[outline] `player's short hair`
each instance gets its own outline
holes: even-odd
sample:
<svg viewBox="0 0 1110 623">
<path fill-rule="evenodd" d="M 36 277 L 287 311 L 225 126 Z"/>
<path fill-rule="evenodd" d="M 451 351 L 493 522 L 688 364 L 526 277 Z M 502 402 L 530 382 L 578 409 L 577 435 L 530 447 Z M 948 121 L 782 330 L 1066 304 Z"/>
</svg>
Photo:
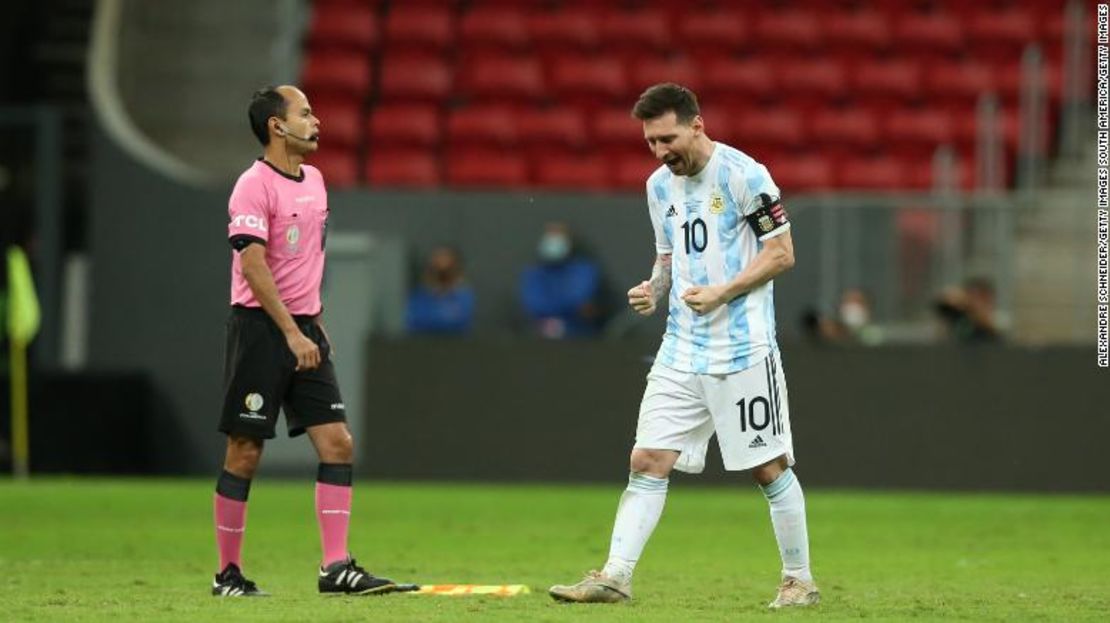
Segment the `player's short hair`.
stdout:
<svg viewBox="0 0 1110 623">
<path fill-rule="evenodd" d="M 252 132 L 263 146 L 267 146 L 270 140 L 267 120 L 271 117 L 285 118 L 287 110 L 287 103 L 284 97 L 272 85 L 256 91 L 252 96 L 248 111 L 248 116 Z"/>
<path fill-rule="evenodd" d="M 688 125 L 701 113 L 696 96 L 690 89 L 674 83 L 661 83 L 651 86 L 642 93 L 632 110 L 632 116 L 641 120 L 655 119 L 671 111 L 675 112 L 677 121 L 682 124 Z"/>
</svg>

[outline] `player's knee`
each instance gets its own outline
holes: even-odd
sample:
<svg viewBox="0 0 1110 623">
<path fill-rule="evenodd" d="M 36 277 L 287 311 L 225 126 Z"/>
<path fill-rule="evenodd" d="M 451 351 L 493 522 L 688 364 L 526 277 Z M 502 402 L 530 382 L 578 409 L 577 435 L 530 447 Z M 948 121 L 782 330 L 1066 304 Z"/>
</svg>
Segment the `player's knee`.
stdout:
<svg viewBox="0 0 1110 623">
<path fill-rule="evenodd" d="M 670 468 L 665 458 L 657 453 L 648 450 L 634 449 L 631 454 L 630 459 L 630 471 L 657 477 L 665 477 L 669 474 Z"/>
<path fill-rule="evenodd" d="M 785 455 L 783 455 L 766 463 L 753 468 L 751 472 L 754 480 L 760 485 L 765 486 L 775 481 L 786 469 L 788 465 Z"/>
</svg>

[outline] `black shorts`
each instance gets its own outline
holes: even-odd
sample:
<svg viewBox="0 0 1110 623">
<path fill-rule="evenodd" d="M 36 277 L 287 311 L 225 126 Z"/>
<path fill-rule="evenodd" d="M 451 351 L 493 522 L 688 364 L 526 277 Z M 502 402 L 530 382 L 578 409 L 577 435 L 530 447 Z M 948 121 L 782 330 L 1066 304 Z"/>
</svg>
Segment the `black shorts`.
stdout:
<svg viewBox="0 0 1110 623">
<path fill-rule="evenodd" d="M 330 353 L 331 347 L 313 317 L 293 316 L 300 330 L 320 348 L 321 364 L 314 370 L 295 371 L 296 360 L 281 331 L 264 310 L 257 308 L 233 307 L 227 323 L 227 343 L 225 357 L 224 404 L 218 430 L 225 433 L 264 439 L 274 438 L 279 408 L 284 407 L 289 437 L 299 436 L 310 426 L 347 421 Z"/>
</svg>

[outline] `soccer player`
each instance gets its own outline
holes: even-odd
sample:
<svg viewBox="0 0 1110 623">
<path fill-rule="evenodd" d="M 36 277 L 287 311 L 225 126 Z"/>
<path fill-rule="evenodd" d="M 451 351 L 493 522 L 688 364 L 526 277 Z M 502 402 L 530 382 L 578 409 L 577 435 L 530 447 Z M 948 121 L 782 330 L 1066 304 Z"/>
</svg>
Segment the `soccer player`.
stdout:
<svg viewBox="0 0 1110 623">
<path fill-rule="evenodd" d="M 695 94 L 680 85 L 665 83 L 648 88 L 634 105 L 632 116 L 641 120 L 647 145 L 663 164 L 649 177 L 645 190 L 658 253 L 650 279 L 628 290 L 629 305 L 642 315 L 651 315 L 665 295 L 669 306 L 666 330 L 642 398 L 635 443 L 631 453 L 629 482 L 619 502 L 608 559 L 601 571 L 591 571 L 577 584 L 551 587 L 550 594 L 557 600 L 575 602 L 618 602 L 630 599 L 633 570 L 663 511 L 671 469 L 700 474 L 710 438 L 716 432 L 726 471 L 750 470 L 769 503 L 772 523 L 782 561 L 782 580 L 771 608 L 817 604 L 820 596 L 811 576 L 803 491 L 791 467 L 794 462 L 784 371 L 775 337 L 773 278 L 794 266 L 790 225 L 777 188 L 764 166 L 742 152 L 708 138 Z"/>
<path fill-rule="evenodd" d="M 330 354 L 332 349 L 321 320 L 320 290 L 325 260 L 325 242 L 328 213 L 327 195 L 321 171 L 304 163 L 305 157 L 317 149 L 321 125 L 303 92 L 293 86 L 267 87 L 253 94 L 248 113 L 251 129 L 263 146 L 264 154 L 239 177 L 230 198 L 228 236 L 233 250 L 231 268 L 231 311 L 227 326 L 224 403 L 219 430 L 227 435 L 226 458 L 215 489 L 214 512 L 220 571 L 215 577 L 211 593 L 217 596 L 262 596 L 267 594 L 242 575 L 241 552 L 250 484 L 261 458 L 265 439 L 274 438 L 279 408 L 284 407 L 289 436 L 307 433 L 319 457 L 315 501 L 323 552 L 317 587 L 320 593 L 369 594 L 395 590 L 393 581 L 375 576 L 356 564 L 346 548 L 352 496 L 353 443 Z"/>
</svg>

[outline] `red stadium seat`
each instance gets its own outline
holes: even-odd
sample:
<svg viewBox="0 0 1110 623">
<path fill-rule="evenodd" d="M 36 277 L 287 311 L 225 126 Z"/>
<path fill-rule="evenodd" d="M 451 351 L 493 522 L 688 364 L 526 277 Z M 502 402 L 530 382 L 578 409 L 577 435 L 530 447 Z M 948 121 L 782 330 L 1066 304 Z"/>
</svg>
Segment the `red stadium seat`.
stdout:
<svg viewBox="0 0 1110 623">
<path fill-rule="evenodd" d="M 593 156 L 555 158 L 540 156 L 534 162 L 536 185 L 542 188 L 556 188 L 568 190 L 598 190 L 607 187 L 610 182 L 606 163 L 601 157 Z"/>
<path fill-rule="evenodd" d="M 528 185 L 528 165 L 518 154 L 502 150 L 450 150 L 446 164 L 448 185 L 462 188 L 522 188 Z"/>
<path fill-rule="evenodd" d="M 702 82 L 705 96 L 698 99 L 720 105 L 735 104 L 751 105 L 755 102 L 769 102 L 774 100 L 779 86 L 778 77 L 769 63 L 760 60 L 744 61 L 723 59 L 709 63 L 702 75 Z"/>
<path fill-rule="evenodd" d="M 1004 101 L 1012 103 L 1019 101 L 1022 85 L 1022 66 L 1021 61 L 995 67 L 996 84 L 999 94 Z M 1041 76 L 1045 91 L 1045 95 L 1053 102 L 1059 101 L 1062 97 L 1063 81 L 1062 71 L 1059 65 L 1049 62 L 1042 63 Z"/>
<path fill-rule="evenodd" d="M 823 29 L 818 13 L 809 11 L 789 10 L 778 12 L 762 12 L 755 18 L 755 28 L 749 32 L 749 37 L 755 41 L 756 49 L 763 51 L 776 50 L 782 51 L 813 50 L 821 48 L 823 44 Z"/>
<path fill-rule="evenodd" d="M 320 52 L 309 54 L 302 76 L 302 84 L 308 96 L 345 96 L 361 101 L 369 93 L 371 81 L 371 70 L 370 59 L 365 53 L 340 51 L 328 52 Z"/>
<path fill-rule="evenodd" d="M 515 117 L 510 109 L 494 106 L 474 106 L 453 111 L 447 117 L 447 137 L 452 146 L 469 149 L 478 148 L 500 148 L 516 146 L 519 136 Z"/>
<path fill-rule="evenodd" d="M 1002 10 L 981 10 L 971 15 L 967 25 L 968 40 L 976 57 L 983 59 L 992 59 L 1002 61 L 1019 61 L 1023 47 L 1038 40 L 1039 34 L 1035 16 L 1032 11 L 1013 6 Z"/>
<path fill-rule="evenodd" d="M 366 178 L 369 184 L 376 186 L 431 188 L 439 186 L 441 182 L 437 155 L 436 151 L 411 151 L 386 149 L 372 152 L 366 170 Z"/>
<path fill-rule="evenodd" d="M 865 109 L 854 108 L 845 110 L 825 110 L 817 112 L 812 116 L 810 142 L 836 147 L 842 146 L 851 149 L 871 149 L 879 145 L 879 125 L 874 115 Z"/>
<path fill-rule="evenodd" d="M 922 70 L 917 62 L 909 60 L 889 60 L 885 61 L 861 63 L 848 76 L 853 93 L 859 96 L 860 101 L 870 105 L 881 104 L 900 104 L 917 100 L 922 96 Z"/>
<path fill-rule="evenodd" d="M 926 157 L 930 157 L 938 145 L 952 142 L 955 138 L 955 127 L 952 117 L 947 111 L 939 109 L 927 109 L 925 110 L 905 110 L 892 112 L 885 120 L 884 134 L 891 149 L 903 153 L 914 153 Z"/>
<path fill-rule="evenodd" d="M 608 158 L 611 165 L 610 187 L 616 189 L 623 189 L 641 192 L 645 192 L 647 179 L 661 164 L 649 156 L 645 149 L 643 154 L 624 152 Z"/>
<path fill-rule="evenodd" d="M 895 20 L 894 35 L 900 50 L 929 54 L 946 54 L 958 51 L 964 47 L 964 35 L 962 21 L 954 15 L 945 13 L 922 14 L 918 13 L 908 13 Z"/>
<path fill-rule="evenodd" d="M 516 116 L 516 124 L 519 131 L 522 143 L 528 146 L 548 149 L 552 147 L 558 147 L 578 149 L 586 146 L 588 135 L 585 121 L 581 113 L 576 110 L 567 108 L 556 108 L 556 109 L 520 111 Z"/>
<path fill-rule="evenodd" d="M 792 100 L 801 102 L 808 100 L 817 106 L 826 106 L 828 99 L 841 99 L 847 92 L 847 74 L 839 61 L 827 59 L 808 60 L 778 64 L 777 66 L 781 90 Z M 822 101 L 813 101 L 814 97 L 822 98 Z"/>
<path fill-rule="evenodd" d="M 529 33 L 534 44 L 540 53 L 571 53 L 591 50 L 596 48 L 600 41 L 599 23 L 592 12 L 572 9 L 566 9 L 551 12 L 537 13 L 530 15 L 528 22 Z"/>
<path fill-rule="evenodd" d="M 629 66 L 629 75 L 631 87 L 637 92 L 641 92 L 648 87 L 661 82 L 674 82 L 690 89 L 697 93 L 701 92 L 701 84 L 699 71 L 695 63 L 683 58 L 662 59 L 655 57 L 646 57 L 632 60 Z"/>
<path fill-rule="evenodd" d="M 905 187 L 908 180 L 906 168 L 900 160 L 889 157 L 875 157 L 871 158 L 847 159 L 840 162 L 836 174 L 838 186 L 847 189 L 870 190 L 884 189 L 895 190 Z"/>
<path fill-rule="evenodd" d="M 427 102 L 439 104 L 450 94 L 452 85 L 452 75 L 449 66 L 440 58 L 421 55 L 395 55 L 387 54 L 382 64 L 381 95 L 385 102 Z"/>
<path fill-rule="evenodd" d="M 806 139 L 802 115 L 794 110 L 781 108 L 751 109 L 735 123 L 735 134 L 742 150 L 750 149 L 757 150 L 756 146 L 778 148 L 801 146 Z"/>
<path fill-rule="evenodd" d="M 461 72 L 459 91 L 472 99 L 491 102 L 508 100 L 530 102 L 537 101 L 545 95 L 545 83 L 541 64 L 535 57 L 526 56 L 498 55 L 500 56 L 481 56 L 468 61 Z"/>
<path fill-rule="evenodd" d="M 526 51 L 530 44 L 530 39 L 527 28 L 527 19 L 523 11 L 506 7 L 478 7 L 470 10 L 462 16 L 459 29 L 460 43 L 463 49 L 469 52 L 478 51 L 510 52 Z"/>
<path fill-rule="evenodd" d="M 622 64 L 617 59 L 610 57 L 568 57 L 554 60 L 550 73 L 550 85 L 561 101 L 572 104 L 595 105 L 610 102 L 614 103 L 623 101 L 628 93 L 627 81 Z"/>
<path fill-rule="evenodd" d="M 450 8 L 439 6 L 410 6 L 405 3 L 394 3 L 386 19 L 385 36 L 390 51 L 406 50 L 426 53 L 430 51 L 441 51 L 446 49 L 454 42 L 454 23 Z"/>
<path fill-rule="evenodd" d="M 433 105 L 386 105 L 375 108 L 372 112 L 367 125 L 367 139 L 371 149 L 400 147 L 435 147 L 440 143 L 442 135 L 438 111 Z"/>
<path fill-rule="evenodd" d="M 600 109 L 586 116 L 592 130 L 591 138 L 604 148 L 616 150 L 634 151 L 642 148 L 644 155 L 649 153 L 644 137 L 642 122 L 632 117 L 630 113 L 630 107 Z"/>
<path fill-rule="evenodd" d="M 949 62 L 937 63 L 929 69 L 926 75 L 926 84 L 930 98 L 935 101 L 953 103 L 960 107 L 976 102 L 983 93 L 996 90 L 996 71 L 991 66 L 980 62 L 966 61 L 964 62 Z"/>
<path fill-rule="evenodd" d="M 801 155 L 780 158 L 768 165 L 773 179 L 781 190 L 784 197 L 788 197 L 802 192 L 827 190 L 835 186 L 833 168 L 828 159 L 815 155 Z"/>
<path fill-rule="evenodd" d="M 350 149 L 330 148 L 325 145 L 316 153 L 309 156 L 307 163 L 317 168 L 322 172 L 325 182 L 329 188 L 341 188 L 355 186 L 358 182 L 358 172 L 357 155 L 355 151 Z"/>
<path fill-rule="evenodd" d="M 666 16 L 660 11 L 647 9 L 635 11 L 614 11 L 605 15 L 600 23 L 601 44 L 606 49 L 616 51 L 630 51 L 640 56 L 665 52 L 671 44 L 671 31 Z"/>
<path fill-rule="evenodd" d="M 378 24 L 375 8 L 368 5 L 352 4 L 314 3 L 312 10 L 312 16 L 308 32 L 308 40 L 313 50 L 319 50 L 337 48 L 350 49 L 368 54 L 378 43 Z"/>
<path fill-rule="evenodd" d="M 707 60 L 727 57 L 733 55 L 749 46 L 749 21 L 743 17 L 741 13 L 733 11 L 706 12 L 696 11 L 684 11 L 678 18 L 678 35 L 682 50 L 700 59 Z"/>
<path fill-rule="evenodd" d="M 320 119 L 320 144 L 326 146 L 335 146 L 347 149 L 356 149 L 361 142 L 362 110 L 361 102 L 349 99 L 331 99 L 323 97 L 310 99 L 313 115 Z"/>
<path fill-rule="evenodd" d="M 830 50 L 835 50 L 841 53 L 848 51 L 879 51 L 888 49 L 892 41 L 890 28 L 886 15 L 881 12 L 872 10 L 855 12 L 833 11 L 823 22 Z"/>
</svg>

